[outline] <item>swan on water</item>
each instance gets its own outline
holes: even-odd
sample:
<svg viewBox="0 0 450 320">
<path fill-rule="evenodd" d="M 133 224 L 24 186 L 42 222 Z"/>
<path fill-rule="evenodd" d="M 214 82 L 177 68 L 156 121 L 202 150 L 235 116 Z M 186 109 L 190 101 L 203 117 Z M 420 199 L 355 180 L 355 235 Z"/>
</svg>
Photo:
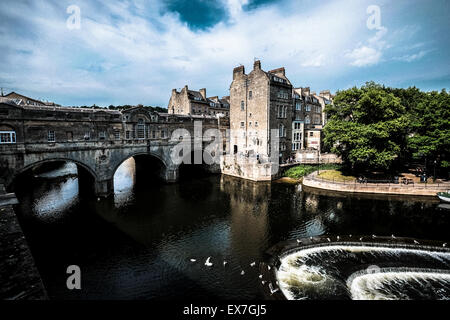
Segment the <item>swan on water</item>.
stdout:
<svg viewBox="0 0 450 320">
<path fill-rule="evenodd" d="M 196 259 L 190 259 L 191 262 L 196 262 Z"/>
<path fill-rule="evenodd" d="M 420 244 L 418 241 L 414 240 L 415 245 L 416 244 Z"/>
<path fill-rule="evenodd" d="M 393 233 L 391 236 L 393 239 L 397 239 L 396 238 Z"/>
<path fill-rule="evenodd" d="M 376 234 L 375 236 L 373 233 L 372 238 L 376 238 Z"/>
<path fill-rule="evenodd" d="M 223 263 L 224 268 L 225 267 L 227 263 L 228 262 L 224 260 Z"/>
<path fill-rule="evenodd" d="M 327 241 L 330 242 L 331 242 L 330 238 L 327 238 Z"/>
<path fill-rule="evenodd" d="M 241 276 L 245 274 L 245 271 L 243 269 L 241 272 Z"/>
<path fill-rule="evenodd" d="M 205 263 L 206 264 L 204 265 L 209 267 L 213 265 L 210 261 L 211 257 L 208 257 Z"/>
<path fill-rule="evenodd" d="M 253 267 L 257 264 L 254 262 L 253 262 L 249 264 L 251 265 L 249 266 Z"/>
<path fill-rule="evenodd" d="M 338 235 L 337 237 L 337 241 L 339 241 L 340 237 Z"/>
<path fill-rule="evenodd" d="M 446 247 L 447 245 L 447 243 L 445 243 L 441 246 Z"/>
<path fill-rule="evenodd" d="M 298 244 L 303 243 L 298 239 L 296 240 Z"/>
<path fill-rule="evenodd" d="M 260 273 L 259 278 L 262 279 L 263 275 L 261 274 Z"/>
</svg>

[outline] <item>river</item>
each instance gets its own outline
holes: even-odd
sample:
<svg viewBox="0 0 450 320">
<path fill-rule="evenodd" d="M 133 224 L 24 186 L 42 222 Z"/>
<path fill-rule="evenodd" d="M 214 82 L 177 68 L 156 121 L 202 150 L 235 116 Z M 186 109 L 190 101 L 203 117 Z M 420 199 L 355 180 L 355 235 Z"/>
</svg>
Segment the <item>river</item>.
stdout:
<svg viewBox="0 0 450 320">
<path fill-rule="evenodd" d="M 73 176 L 54 181 L 54 173 L 48 173 L 19 186 L 16 191 L 20 204 L 15 208 L 50 299 L 204 299 L 263 299 L 260 287 L 258 265 L 267 249 L 281 241 L 321 235 L 393 235 L 419 239 L 450 240 L 450 211 L 439 208 L 439 202 L 422 198 L 351 196 L 302 189 L 301 185 L 274 183 L 255 183 L 219 175 L 208 176 L 172 184 L 162 184 L 151 180 L 137 184 L 134 159 L 130 159 L 120 167 L 114 178 L 115 192 L 114 197 L 102 199 L 79 193 L 78 178 Z M 66 286 L 66 267 L 77 264 L 81 269 L 82 290 L 68 290 Z M 62 171 L 66 174 L 71 168 L 69 163 Z M 208 256 L 213 266 L 204 266 Z"/>
</svg>

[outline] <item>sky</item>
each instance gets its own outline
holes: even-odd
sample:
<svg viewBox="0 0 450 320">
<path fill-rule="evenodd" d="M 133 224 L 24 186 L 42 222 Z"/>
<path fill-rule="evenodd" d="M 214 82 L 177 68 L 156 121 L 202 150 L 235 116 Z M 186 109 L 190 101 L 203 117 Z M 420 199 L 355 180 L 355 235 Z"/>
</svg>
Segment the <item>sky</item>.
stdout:
<svg viewBox="0 0 450 320">
<path fill-rule="evenodd" d="M 254 59 L 260 59 L 264 71 L 284 66 L 287 76 L 295 87 L 311 87 L 312 91 L 330 90 L 334 92 L 363 84 L 372 80 L 387 86 L 404 87 L 415 86 L 427 91 L 450 89 L 450 1 L 444 0 L 336 0 L 332 1 L 302 0 L 155 0 L 99 1 L 65 0 L 43 1 L 21 0 L 1 0 L 0 5 L 0 85 L 5 93 L 11 91 L 69 106 L 138 104 L 167 107 L 172 89 L 187 86 L 191 89 L 207 88 L 207 96 L 228 96 L 233 68 L 244 64 L 247 73 L 251 71 Z"/>
</svg>

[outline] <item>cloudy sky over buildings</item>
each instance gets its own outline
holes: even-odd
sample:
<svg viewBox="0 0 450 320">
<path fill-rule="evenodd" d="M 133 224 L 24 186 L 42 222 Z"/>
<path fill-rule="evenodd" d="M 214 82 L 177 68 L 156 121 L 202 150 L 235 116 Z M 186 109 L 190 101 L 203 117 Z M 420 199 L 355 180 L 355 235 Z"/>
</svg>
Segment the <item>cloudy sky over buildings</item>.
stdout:
<svg viewBox="0 0 450 320">
<path fill-rule="evenodd" d="M 64 105 L 100 105 L 137 104 L 166 106 L 173 88 L 180 88 L 187 84 L 193 89 L 207 87 L 207 95 L 228 95 L 234 67 L 243 64 L 249 73 L 255 57 L 261 59 L 263 69 L 268 70 L 284 66 L 288 77 L 295 86 L 310 86 L 313 91 L 345 89 L 372 80 L 389 86 L 406 87 L 414 85 L 425 90 L 450 89 L 450 0 L 419 1 L 344 0 L 328 1 L 302 0 L 193 0 L 145 1 L 141 0 L 117 1 L 36 1 L 2 0 L 0 4 L 0 85 L 6 92 L 15 91 L 37 98 L 51 100 Z M 80 28 L 68 27 L 68 21 L 75 11 L 66 12 L 71 4 L 80 8 Z M 373 5 L 380 9 L 380 23 L 374 28 L 373 21 Z"/>
</svg>

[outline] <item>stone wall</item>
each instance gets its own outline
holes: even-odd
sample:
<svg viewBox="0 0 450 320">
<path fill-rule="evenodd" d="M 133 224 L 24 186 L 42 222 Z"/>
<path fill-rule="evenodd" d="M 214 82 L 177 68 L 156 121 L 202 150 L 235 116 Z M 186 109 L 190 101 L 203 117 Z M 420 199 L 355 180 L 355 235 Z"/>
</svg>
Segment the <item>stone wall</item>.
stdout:
<svg viewBox="0 0 450 320">
<path fill-rule="evenodd" d="M 303 178 L 303 185 L 308 187 L 334 191 L 353 193 L 382 194 L 425 196 L 431 196 L 436 197 L 437 192 L 443 192 L 450 189 L 450 183 L 437 185 L 430 184 L 426 185 L 413 185 L 391 184 L 359 183 L 340 183 L 327 180 L 317 179 L 317 172 L 310 175 Z"/>
<path fill-rule="evenodd" d="M 14 196 L 5 194 L 4 186 L 0 183 L 0 281 L 0 300 L 41 300 L 47 298 L 45 290 L 21 228 L 11 205 L 18 202 Z"/>
</svg>

